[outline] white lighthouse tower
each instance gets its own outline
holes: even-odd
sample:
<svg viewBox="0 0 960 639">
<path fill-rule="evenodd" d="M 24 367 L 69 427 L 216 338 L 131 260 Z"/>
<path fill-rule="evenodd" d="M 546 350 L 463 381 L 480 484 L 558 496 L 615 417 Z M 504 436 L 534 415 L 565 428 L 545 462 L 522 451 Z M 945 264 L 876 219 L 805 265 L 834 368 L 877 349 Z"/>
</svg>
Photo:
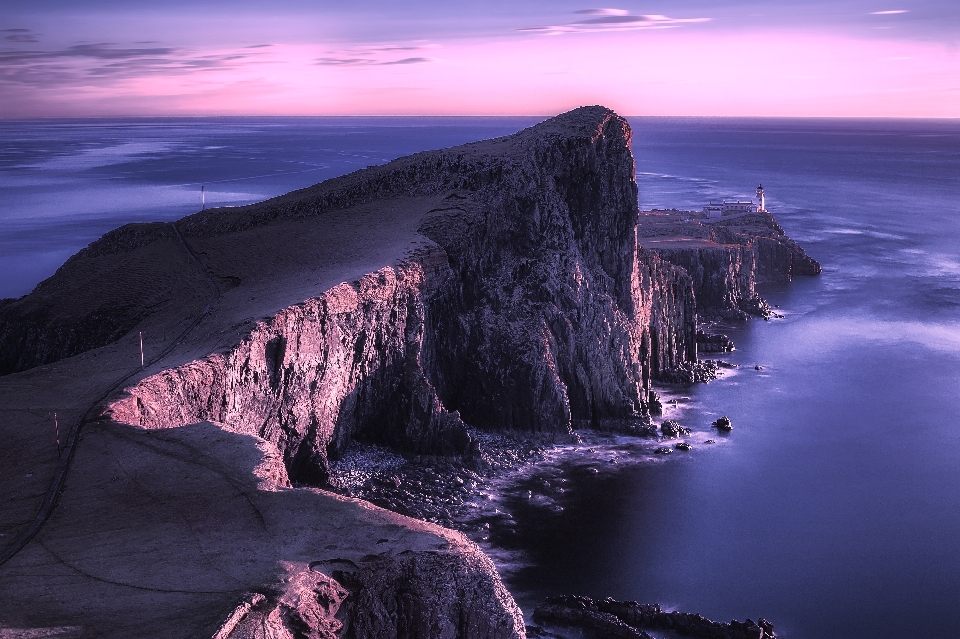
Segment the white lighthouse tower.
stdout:
<svg viewBox="0 0 960 639">
<path fill-rule="evenodd" d="M 765 205 L 764 189 L 761 184 L 757 187 L 756 194 L 758 202 L 758 212 L 766 212 Z"/>
</svg>

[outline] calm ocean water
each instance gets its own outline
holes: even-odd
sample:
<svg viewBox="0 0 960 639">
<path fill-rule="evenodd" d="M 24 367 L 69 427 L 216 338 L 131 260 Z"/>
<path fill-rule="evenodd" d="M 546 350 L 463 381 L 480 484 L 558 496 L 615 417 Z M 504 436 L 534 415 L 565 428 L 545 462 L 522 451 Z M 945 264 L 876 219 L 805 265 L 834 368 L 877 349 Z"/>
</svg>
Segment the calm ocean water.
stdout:
<svg viewBox="0 0 960 639">
<path fill-rule="evenodd" d="M 488 547 L 525 610 L 545 594 L 573 593 L 657 602 L 721 619 L 767 616 L 788 639 L 954 637 L 960 627 L 960 328 L 960 121 L 944 122 L 633 118 L 641 207 L 699 208 L 711 198 L 749 196 L 762 181 L 772 213 L 824 268 L 824 274 L 763 292 L 786 317 L 728 328 L 739 348 L 727 359 L 742 366 L 718 382 L 667 392 L 680 403 L 669 415 L 694 429 L 695 450 L 654 459 L 646 442 L 596 441 L 591 461 L 565 450 L 503 486 L 503 524 L 494 523 Z M 176 218 L 199 209 L 199 185 L 207 184 L 208 206 L 254 201 L 409 153 L 513 132 L 535 121 L 529 118 L 369 119 L 305 119 L 0 122 L 0 297 L 25 294 L 69 255 L 105 231 L 127 221 Z M 729 436 L 716 436 L 707 425 L 720 414 L 729 414 L 736 426 Z"/>
</svg>

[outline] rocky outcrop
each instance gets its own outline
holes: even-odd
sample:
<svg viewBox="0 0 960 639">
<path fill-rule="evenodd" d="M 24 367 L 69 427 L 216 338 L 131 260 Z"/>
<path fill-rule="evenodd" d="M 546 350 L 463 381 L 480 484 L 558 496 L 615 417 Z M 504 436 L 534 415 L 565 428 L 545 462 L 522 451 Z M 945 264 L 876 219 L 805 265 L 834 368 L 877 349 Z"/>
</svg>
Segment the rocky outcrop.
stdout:
<svg viewBox="0 0 960 639">
<path fill-rule="evenodd" d="M 735 344 L 727 335 L 721 334 L 709 334 L 697 329 L 696 338 L 698 353 L 732 352 L 735 348 Z"/>
<path fill-rule="evenodd" d="M 597 600 L 580 596 L 560 596 L 549 598 L 534 610 L 534 620 L 540 623 L 558 624 L 572 626 L 585 630 L 589 636 L 647 638 L 651 636 L 643 630 L 668 631 L 680 636 L 710 639 L 775 639 L 774 625 L 762 618 L 755 622 L 749 619 L 743 622 L 734 620 L 728 623 L 712 621 L 696 613 L 671 612 L 663 611 L 659 604 L 639 604 L 635 602 L 622 602 L 609 598 Z"/>
<path fill-rule="evenodd" d="M 334 560 L 291 571 L 284 580 L 280 591 L 266 597 L 257 593 L 241 604 L 214 639 L 357 639 L 371 637 L 415 637 L 445 639 L 516 639 L 524 635 L 520 611 L 496 575 L 496 569 L 484 555 L 434 551 L 422 552 L 406 551 L 399 556 L 369 556 L 359 564 L 344 560 Z"/>
<path fill-rule="evenodd" d="M 676 438 L 683 435 L 690 435 L 690 429 L 683 427 L 677 422 L 673 420 L 666 420 L 661 425 L 661 432 L 664 438 Z"/>
<path fill-rule="evenodd" d="M 692 237 L 698 241 L 678 246 L 656 245 L 655 252 L 665 260 L 682 268 L 691 278 L 696 297 L 698 311 L 702 317 L 744 318 L 750 315 L 769 316 L 770 308 L 756 292 L 756 285 L 774 282 L 788 282 L 796 275 L 815 275 L 821 273 L 820 265 L 806 254 L 798 244 L 784 234 L 783 230 L 770 213 L 757 213 L 709 223 L 693 220 L 673 230 L 685 237 Z M 659 238 L 665 232 L 662 226 L 645 229 L 641 226 L 640 243 L 644 244 L 646 238 Z"/>
<path fill-rule="evenodd" d="M 349 607 L 345 615 L 348 621 L 343 637 L 360 639 L 367 637 L 434 637 L 441 638 L 474 637 L 486 639 L 522 636 L 523 629 L 518 608 L 499 580 L 477 579 L 477 574 L 497 574 L 491 561 L 479 554 L 470 558 L 459 555 L 432 553 L 412 553 L 407 556 L 372 561 L 361 569 L 356 577 L 358 586 L 348 603 Z M 422 605 L 423 601 L 432 602 L 428 608 Z"/>
</svg>

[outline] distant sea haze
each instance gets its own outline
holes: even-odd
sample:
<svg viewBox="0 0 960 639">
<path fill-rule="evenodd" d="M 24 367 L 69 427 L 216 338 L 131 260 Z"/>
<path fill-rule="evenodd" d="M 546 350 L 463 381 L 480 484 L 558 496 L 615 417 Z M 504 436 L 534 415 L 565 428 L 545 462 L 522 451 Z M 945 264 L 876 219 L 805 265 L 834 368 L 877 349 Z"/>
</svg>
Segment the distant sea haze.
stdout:
<svg viewBox="0 0 960 639">
<path fill-rule="evenodd" d="M 764 183 L 769 211 L 825 270 L 820 276 L 762 291 L 784 318 L 722 327 L 737 343 L 734 373 L 707 385 L 660 390 L 679 404 L 672 416 L 717 443 L 649 462 L 609 464 L 588 473 L 575 457 L 559 458 L 504 487 L 503 502 L 520 531 L 508 540 L 493 528 L 487 548 L 525 611 L 545 595 L 565 593 L 660 603 L 719 619 L 767 617 L 787 639 L 953 637 L 960 625 L 960 428 L 960 121 L 631 118 L 641 208 L 699 209 L 712 199 L 751 198 L 758 183 Z M 124 222 L 175 219 L 199 210 L 202 184 L 209 207 L 254 202 L 409 153 L 507 134 L 536 122 L 538 118 L 213 118 L 187 119 L 0 122 L 0 297 L 24 295 L 72 253 Z M 551 510 L 525 498 L 527 485 L 538 472 L 564 485 Z M 735 429 L 723 438 L 708 426 L 721 413 L 731 416 Z M 640 448 L 622 441 L 613 452 L 625 462 Z"/>
</svg>

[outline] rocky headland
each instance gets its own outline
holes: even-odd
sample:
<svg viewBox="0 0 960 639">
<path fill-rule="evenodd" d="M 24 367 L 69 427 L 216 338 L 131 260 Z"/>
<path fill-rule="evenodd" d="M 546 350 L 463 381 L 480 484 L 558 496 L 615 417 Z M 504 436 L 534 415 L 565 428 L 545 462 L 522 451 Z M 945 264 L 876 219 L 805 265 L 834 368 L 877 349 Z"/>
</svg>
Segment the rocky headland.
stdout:
<svg viewBox="0 0 960 639">
<path fill-rule="evenodd" d="M 0 393 L 5 416 L 2 490 L 13 497 L 1 505 L 0 627 L 63 636 L 139 636 L 296 637 L 356 636 L 521 637 L 523 619 L 489 559 L 464 535 L 328 491 L 349 486 L 347 456 L 358 444 L 406 459 L 428 459 L 463 486 L 493 466 L 486 437 L 497 432 L 536 445 L 573 439 L 578 429 L 648 433 L 658 406 L 653 381 L 693 381 L 716 365 L 697 360 L 698 343 L 733 347 L 698 330 L 698 312 L 733 318 L 766 312 L 754 285 L 820 271 L 767 213 L 709 224 L 638 213 L 630 128 L 625 120 L 603 107 L 583 107 L 508 137 L 410 156 L 254 205 L 204 211 L 170 224 L 135 224 L 116 229 L 74 256 L 30 295 L 0 305 Z M 377 475 L 382 504 L 404 512 L 405 478 L 424 471 Z M 51 414 L 63 423 L 65 447 L 53 447 Z"/>
<path fill-rule="evenodd" d="M 697 311 L 701 320 L 722 319 L 746 319 L 752 316 L 769 317 L 772 311 L 756 290 L 758 284 L 791 281 L 794 276 L 817 275 L 822 271 L 820 265 L 806 254 L 800 246 L 786 235 L 773 216 L 767 212 L 738 214 L 712 219 L 699 212 L 671 210 L 642 211 L 638 231 L 639 242 L 664 260 L 682 268 L 690 277 L 697 301 Z"/>
</svg>

